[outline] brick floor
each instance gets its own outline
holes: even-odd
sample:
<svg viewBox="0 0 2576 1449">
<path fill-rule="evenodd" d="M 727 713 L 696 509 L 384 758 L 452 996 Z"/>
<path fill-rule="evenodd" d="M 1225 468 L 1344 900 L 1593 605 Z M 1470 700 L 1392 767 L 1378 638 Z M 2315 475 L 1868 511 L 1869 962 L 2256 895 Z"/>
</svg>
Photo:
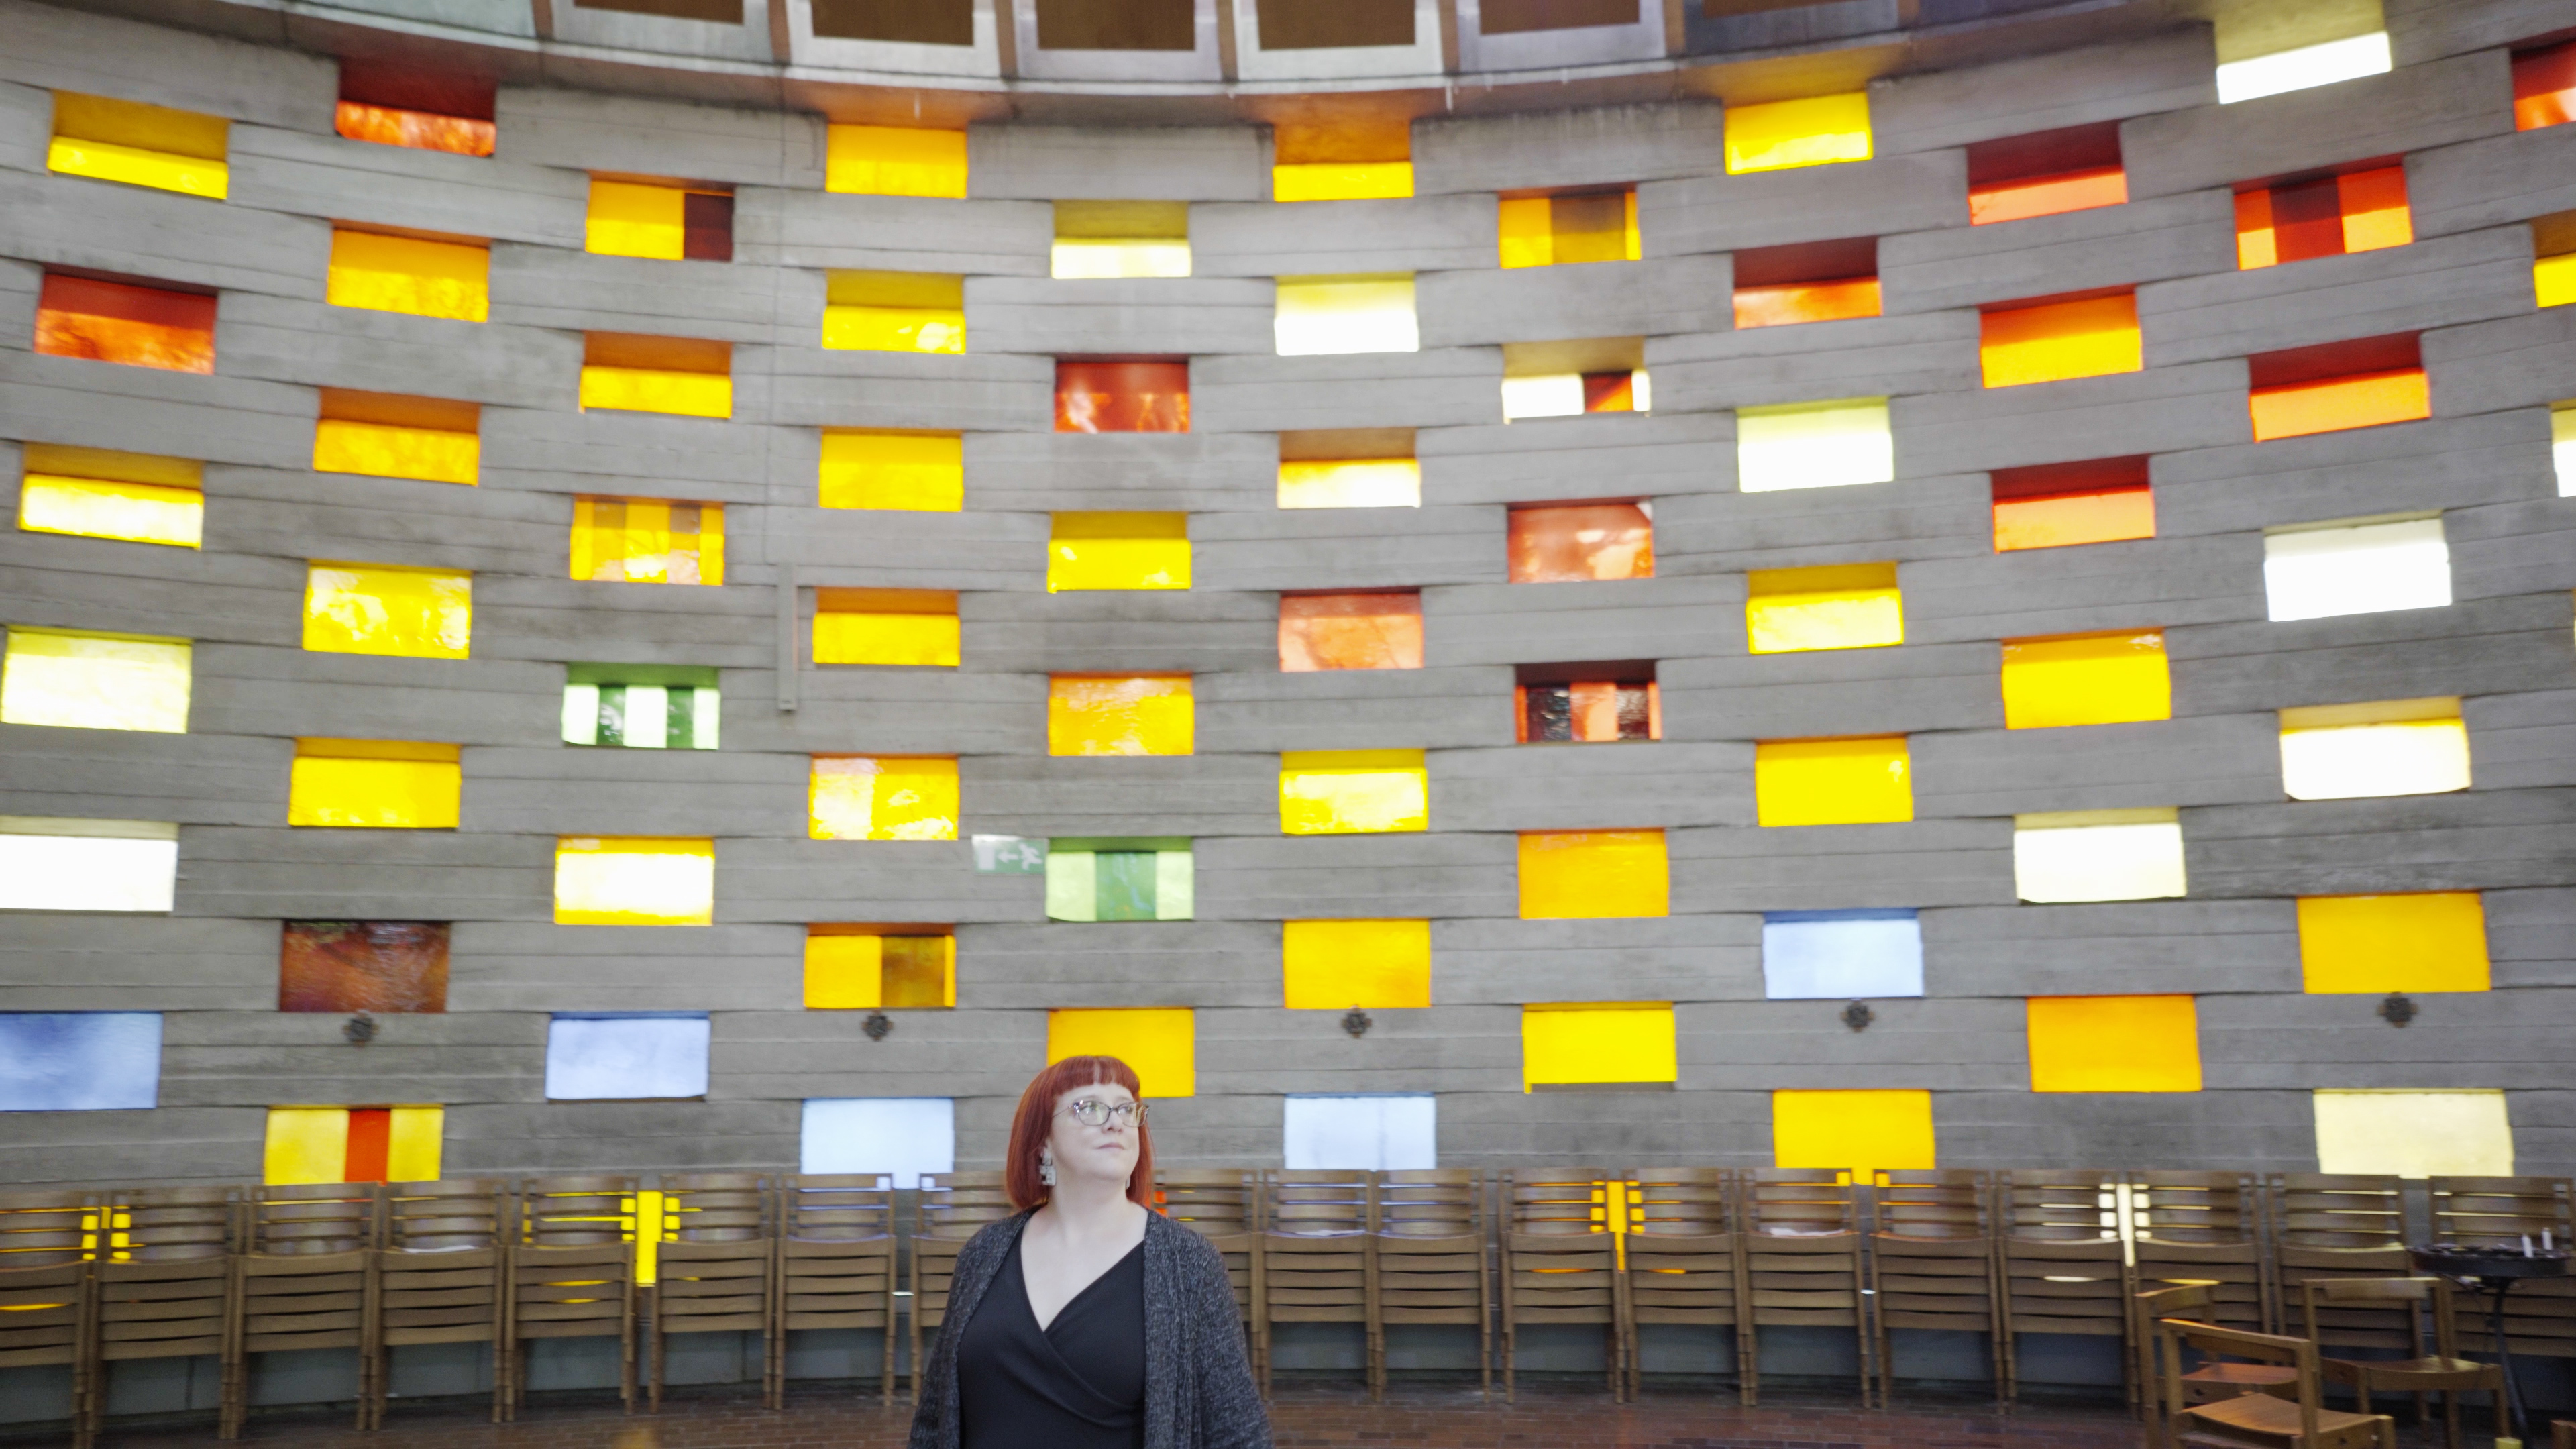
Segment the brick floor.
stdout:
<svg viewBox="0 0 2576 1449">
<path fill-rule="evenodd" d="M 1763 1406 L 1745 1410 L 1729 1394 L 1649 1390 L 1637 1404 L 1616 1405 L 1598 1391 L 1524 1386 L 1518 1403 L 1481 1400 L 1474 1390 L 1397 1387 L 1382 1405 L 1343 1387 L 1280 1387 L 1272 1412 L 1279 1449 L 1390 1446 L 1394 1449 L 2140 1449 L 2144 1438 L 2135 1420 L 2110 1407 L 2024 1407 L 2006 1418 L 1982 1403 L 1915 1403 L 1884 1411 L 1859 1411 L 1845 1397 L 1766 1390 Z M 796 1391 L 781 1414 L 761 1409 L 755 1392 L 694 1390 L 668 1401 L 661 1416 L 622 1416 L 613 1396 L 546 1397 L 529 1403 L 515 1424 L 495 1426 L 470 1402 L 395 1405 L 383 1433 L 357 1435 L 342 1417 L 303 1412 L 256 1416 L 241 1443 L 285 1449 L 900 1449 L 910 1423 L 909 1404 L 884 1405 L 871 1394 L 816 1388 Z M 213 1442 L 210 1424 L 113 1428 L 102 1438 L 108 1449 L 193 1449 Z M 2409 1447 L 2439 1445 L 2438 1424 L 2416 1431 L 2401 1416 L 2400 1440 Z M 2481 1417 L 2471 1415 L 2468 1445 L 2485 1446 Z M 46 1441 L 9 1437 L 11 1449 L 52 1449 Z"/>
</svg>

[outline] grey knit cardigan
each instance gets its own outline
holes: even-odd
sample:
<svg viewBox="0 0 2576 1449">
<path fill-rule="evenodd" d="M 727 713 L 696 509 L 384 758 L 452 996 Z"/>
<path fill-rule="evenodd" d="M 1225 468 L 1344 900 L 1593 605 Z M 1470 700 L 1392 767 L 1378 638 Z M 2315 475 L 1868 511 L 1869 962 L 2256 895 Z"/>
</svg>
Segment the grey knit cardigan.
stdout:
<svg viewBox="0 0 2576 1449">
<path fill-rule="evenodd" d="M 1196 1233 L 1152 1212 L 1144 1240 L 1145 1365 L 1144 1449 L 1271 1449 L 1270 1425 L 1247 1362 L 1242 1325 L 1222 1256 Z M 961 1434 L 956 1357 L 958 1342 L 1008 1255 L 1017 1250 L 1028 1211 L 979 1230 L 956 1259 L 946 1314 L 929 1361 L 917 1369 L 917 1408 L 909 1439 L 910 1449 L 959 1449 Z"/>
</svg>

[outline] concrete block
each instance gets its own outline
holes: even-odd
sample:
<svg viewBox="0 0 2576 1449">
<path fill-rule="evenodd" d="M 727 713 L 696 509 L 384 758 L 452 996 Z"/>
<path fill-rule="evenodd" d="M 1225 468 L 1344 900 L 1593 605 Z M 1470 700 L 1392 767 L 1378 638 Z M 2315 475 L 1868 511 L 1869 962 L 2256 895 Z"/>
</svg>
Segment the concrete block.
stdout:
<svg viewBox="0 0 2576 1449">
<path fill-rule="evenodd" d="M 1205 277 L 1263 277 L 1461 270 L 1494 267 L 1498 256 L 1498 225 L 1495 201 L 1485 194 L 1436 196 L 1425 193 L 1414 198 L 1296 203 L 1199 203 L 1190 212 L 1193 275 Z"/>
<path fill-rule="evenodd" d="M 2471 140 L 2509 130 L 2510 115 L 2489 98 L 2509 93 L 2508 60 L 2500 51 L 2401 67 L 2393 72 L 2216 106 L 2208 106 L 2125 121 L 2121 130 L 2130 197 L 2140 199 L 2273 177 Z"/>
<path fill-rule="evenodd" d="M 1723 110 L 1715 104 L 1687 102 L 1511 115 L 1439 118 L 1417 122 L 1412 135 L 1418 196 L 1647 181 L 1704 175 L 1723 169 Z"/>
<path fill-rule="evenodd" d="M 1260 133 L 1252 127 L 1102 127 L 979 124 L 968 128 L 970 198 L 1208 201 L 1262 201 L 1269 196 Z"/>
<path fill-rule="evenodd" d="M 1417 281 L 1417 306 L 1424 346 L 1437 347 L 1722 331 L 1732 325 L 1732 261 L 1726 256 L 1699 255 L 1634 262 L 1601 262 L 1540 267 L 1431 272 Z"/>
<path fill-rule="evenodd" d="M 1965 151 L 1943 150 L 1851 163 L 1731 176 L 1703 175 L 1686 180 L 1656 181 L 1638 187 L 1640 241 L 1648 257 L 1665 256 L 1966 226 Z"/>
</svg>

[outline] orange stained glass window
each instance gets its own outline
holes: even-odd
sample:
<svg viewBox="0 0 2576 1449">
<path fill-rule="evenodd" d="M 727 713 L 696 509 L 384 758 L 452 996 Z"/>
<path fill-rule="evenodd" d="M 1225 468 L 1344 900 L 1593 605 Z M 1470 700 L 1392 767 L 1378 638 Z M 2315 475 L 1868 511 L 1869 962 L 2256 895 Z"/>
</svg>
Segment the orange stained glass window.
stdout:
<svg viewBox="0 0 2576 1449">
<path fill-rule="evenodd" d="M 1646 410 L 1638 385 L 1643 370 L 1580 373 L 1585 413 L 1633 412 Z"/>
<path fill-rule="evenodd" d="M 2399 334 L 2257 355 L 2250 359 L 2250 409 L 2255 439 L 2260 441 L 2430 418 L 2429 384 L 2421 363 L 2417 335 Z"/>
<path fill-rule="evenodd" d="M 1056 432 L 1154 432 L 1185 433 L 1189 431 L 1189 365 L 1186 359 L 1110 359 L 1106 360 L 1059 360 L 1056 365 Z"/>
<path fill-rule="evenodd" d="M 1650 662 L 1639 665 L 1544 666 L 1524 667 L 1515 690 L 1516 741 L 1520 743 L 1595 742 L 1660 739 L 1660 698 Z"/>
<path fill-rule="evenodd" d="M 1741 329 L 1881 315 L 1876 237 L 1741 250 L 1734 254 L 1734 326 Z"/>
<path fill-rule="evenodd" d="M 1980 352 L 1984 387 L 1996 388 L 2137 371 L 2143 368 L 2143 352 L 2134 293 L 2125 291 L 2109 295 L 1986 309 L 1981 315 Z"/>
<path fill-rule="evenodd" d="M 2515 55 L 2511 66 L 2516 130 L 2530 130 L 2576 121 L 2576 39 Z"/>
<path fill-rule="evenodd" d="M 1993 471 L 1991 478 L 1994 547 L 1999 552 L 2155 537 L 2155 515 L 2146 457 L 2142 455 Z"/>
<path fill-rule="evenodd" d="M 47 273 L 41 287 L 34 342 L 37 353 L 204 374 L 213 373 L 217 298 L 210 295 Z"/>
<path fill-rule="evenodd" d="M 282 938 L 278 1010 L 285 1012 L 335 1012 L 434 1013 L 445 1012 L 449 973 L 449 924 L 436 922 L 349 921 L 295 922 L 286 922 Z"/>
<path fill-rule="evenodd" d="M 1968 147 L 1970 222 L 1981 225 L 2122 204 L 2128 199 L 2117 121 L 1976 143 Z"/>
<path fill-rule="evenodd" d="M 449 116 L 343 100 L 336 105 L 335 130 L 343 137 L 380 144 L 487 157 L 494 153 L 497 129 L 492 121 Z"/>
<path fill-rule="evenodd" d="M 1282 673 L 1351 669 L 1418 669 L 1424 667 L 1424 642 L 1421 598 L 1417 591 L 1283 595 L 1280 600 L 1279 654 Z"/>
<path fill-rule="evenodd" d="M 495 81 L 426 69 L 417 64 L 346 58 L 340 62 L 340 90 L 334 127 L 341 136 L 373 143 L 478 156 L 495 154 Z"/>
<path fill-rule="evenodd" d="M 1508 523 L 1509 577 L 1511 582 L 1552 582 L 1647 578 L 1654 574 L 1652 520 L 1648 505 L 1640 503 L 1603 503 L 1511 509 Z"/>
<path fill-rule="evenodd" d="M 2239 269 L 2253 269 L 2289 262 L 2404 245 L 2413 240 L 2404 171 L 2400 166 L 2384 166 L 2291 184 L 2239 191 L 2234 198 Z"/>
<path fill-rule="evenodd" d="M 1669 866 L 1665 833 L 1659 829 L 1521 833 L 1518 838 L 1519 914 L 1522 919 L 1581 919 L 1669 916 Z"/>
</svg>

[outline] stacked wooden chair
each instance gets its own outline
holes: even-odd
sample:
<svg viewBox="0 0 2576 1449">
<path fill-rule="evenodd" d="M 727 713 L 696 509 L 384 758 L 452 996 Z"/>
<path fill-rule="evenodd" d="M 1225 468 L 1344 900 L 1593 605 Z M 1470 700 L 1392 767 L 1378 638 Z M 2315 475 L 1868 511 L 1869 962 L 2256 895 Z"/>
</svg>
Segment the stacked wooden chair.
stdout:
<svg viewBox="0 0 2576 1449">
<path fill-rule="evenodd" d="M 2132 1403 L 2139 1391 L 2132 1351 L 2131 1279 L 2120 1235 L 2118 1197 L 2122 1175 L 2112 1170 L 2005 1171 L 1997 1180 L 1999 1292 L 2003 1303 L 2004 1400 L 2010 1405 L 2019 1398 L 2018 1339 L 2021 1334 L 2062 1334 L 2116 1338 Z"/>
<path fill-rule="evenodd" d="M 777 1180 L 778 1228 L 772 1350 L 764 1359 L 764 1401 L 769 1408 L 783 1408 L 789 1333 L 831 1329 L 876 1330 L 882 1335 L 880 1397 L 891 1404 L 898 1356 L 894 1297 L 898 1262 L 892 1177 L 885 1174 L 788 1175 Z"/>
<path fill-rule="evenodd" d="M 776 1249 L 770 1179 L 757 1173 L 666 1174 L 661 1181 L 662 1215 L 648 1336 L 648 1408 L 658 1414 L 662 1400 L 669 1338 L 674 1334 L 724 1332 L 757 1334 L 765 1365 L 780 1357 L 772 1308 Z"/>
<path fill-rule="evenodd" d="M 1013 1215 L 1000 1172 L 963 1172 L 923 1175 L 915 1206 L 914 1230 L 909 1244 L 912 1305 L 910 1344 L 913 1397 L 918 1400 L 926 1363 L 925 1354 L 944 1324 L 957 1255 L 983 1226 Z"/>
<path fill-rule="evenodd" d="M 1258 1374 L 1261 1355 L 1257 1319 L 1262 1290 L 1259 1173 L 1245 1169 L 1158 1169 L 1155 1182 L 1162 1209 L 1171 1220 L 1193 1230 L 1215 1248 L 1226 1265 L 1240 1323 L 1246 1336 L 1247 1351 Z"/>
<path fill-rule="evenodd" d="M 1360 1328 L 1366 1343 L 1373 1310 L 1374 1264 L 1370 1238 L 1376 1225 L 1374 1174 L 1362 1169 L 1278 1169 L 1263 1174 L 1261 1204 L 1263 1292 L 1258 1317 L 1260 1383 L 1265 1394 L 1269 1392 L 1273 1335 L 1279 1323 L 1346 1323 Z M 1369 1375 L 1371 1358 L 1364 1349 L 1363 1373 Z"/>
<path fill-rule="evenodd" d="M 243 1220 L 228 1334 L 232 1347 L 223 1371 L 219 1438 L 238 1438 L 247 1415 L 252 1355 L 326 1348 L 354 1350 L 359 1368 L 354 1425 L 364 1429 L 378 1391 L 371 1375 L 380 1362 L 373 1341 L 376 1318 L 377 1189 L 373 1183 L 314 1186 L 257 1186 L 248 1189 L 241 1207 Z"/>
<path fill-rule="evenodd" d="M 1751 1384 L 1747 1366 L 1751 1335 L 1739 1316 L 1744 1297 L 1742 1244 L 1736 1218 L 1735 1173 L 1723 1168 L 1647 1168 L 1630 1172 L 1624 1272 L 1628 1313 L 1624 1328 L 1628 1391 L 1632 1400 L 1639 1391 L 1642 1328 L 1647 1325 L 1687 1325 L 1728 1329 L 1733 1344 L 1738 1392 L 1749 1401 Z"/>
<path fill-rule="evenodd" d="M 94 1380 L 91 1353 L 95 1288 L 88 1261 L 98 1238 L 98 1208 L 91 1193 L 70 1191 L 0 1193 L 0 1368 L 66 1365 L 71 1371 L 71 1402 L 75 1449 L 88 1449 L 92 1434 L 92 1395 L 102 1390 Z"/>
<path fill-rule="evenodd" d="M 2404 1276 L 2411 1272 L 2402 1182 L 2396 1176 L 2276 1174 L 2267 1179 L 2266 1190 L 2276 1304 L 2272 1332 L 2291 1332 L 2290 1312 L 2298 1305 L 2301 1286 L 2310 1278 L 2372 1278 Z M 2312 1335 L 2323 1349 L 2404 1350 L 2409 1346 L 2391 1333 L 2386 1314 L 2352 1313 L 2323 1305 Z"/>
<path fill-rule="evenodd" d="M 632 1176 L 590 1175 L 530 1179 L 522 1183 L 516 1200 L 509 1255 L 503 1350 L 497 1357 L 496 1378 L 501 1379 L 505 1420 L 514 1419 L 525 1394 L 529 1342 L 542 1339 L 616 1337 L 622 1402 L 631 1413 L 636 1386 L 634 1220 L 638 1182 Z"/>
<path fill-rule="evenodd" d="M 1625 1183 L 1599 1168 L 1512 1169 L 1500 1178 L 1502 1352 L 1507 1401 L 1515 1397 L 1520 1330 L 1527 1325 L 1597 1325 L 1603 1333 L 1609 1386 L 1615 1398 L 1624 1401 L 1628 1389 L 1626 1296 L 1620 1250 L 1623 1236 L 1612 1229 L 1611 1213 L 1624 1210 Z"/>
<path fill-rule="evenodd" d="M 382 1428 L 389 1391 L 391 1353 L 396 1348 L 427 1344 L 492 1344 L 494 1386 L 492 1417 L 498 1423 L 504 1414 L 506 1376 L 502 1362 L 510 1195 L 505 1183 L 487 1178 L 386 1184 L 381 1191 L 382 1215 L 377 1267 L 376 1308 L 363 1379 L 372 1392 L 361 1419 L 361 1428 Z"/>
<path fill-rule="evenodd" d="M 2575 1246 L 2576 1210 L 2569 1179 L 2531 1176 L 2509 1177 L 2434 1177 L 2428 1183 L 2434 1241 L 2464 1245 L 2518 1248 L 2525 1238 L 2537 1246 L 2545 1233 L 2556 1248 Z M 2505 1298 L 2504 1328 L 2510 1352 L 2516 1356 L 2576 1358 L 2576 1275 L 2518 1283 Z M 2480 1294 L 2462 1293 L 2455 1298 L 2456 1334 L 2472 1352 L 2492 1351 L 2487 1302 Z"/>
<path fill-rule="evenodd" d="M 1368 1353 L 1373 1394 L 1382 1399 L 1388 1376 L 1387 1328 L 1398 1325 L 1433 1325 L 1472 1328 L 1476 1334 L 1481 1391 L 1490 1395 L 1491 1380 L 1493 1288 L 1486 1255 L 1485 1187 L 1481 1173 L 1470 1169 L 1385 1170 L 1377 1174 L 1375 1222 L 1369 1245 L 1374 1261 L 1373 1288 L 1368 1325 Z"/>
<path fill-rule="evenodd" d="M 1900 1329 L 1975 1334 L 1982 1340 L 1999 1399 L 2004 1385 L 2003 1315 L 1997 1309 L 1992 1184 L 1987 1173 L 1960 1170 L 1882 1170 L 1874 1173 L 1873 1229 L 1870 1236 L 1870 1279 L 1875 1306 L 1873 1334 L 1881 1405 L 1892 1399 L 1895 1370 L 1891 1332 Z"/>
<path fill-rule="evenodd" d="M 2264 1258 L 2259 1185 L 2253 1175 L 2223 1172 L 2137 1171 L 2126 1174 L 2133 1307 L 2153 1291 L 2187 1285 L 2200 1290 L 2192 1320 L 2250 1332 L 2265 1332 L 2278 1321 Z M 2148 1394 L 2146 1358 L 2154 1339 L 2146 1318 L 2136 1317 L 2130 1327 L 2130 1340 L 2139 1363 L 2140 1395 Z"/>
<path fill-rule="evenodd" d="M 1867 1316 L 1866 1275 L 1859 1203 L 1851 1171 L 1827 1169 L 1753 1169 L 1745 1175 L 1744 1210 L 1747 1297 L 1743 1317 L 1750 1340 L 1747 1376 L 1748 1402 L 1759 1402 L 1759 1334 L 1763 1327 L 1784 1326 L 1849 1328 L 1854 1338 L 1859 1392 L 1864 1408 L 1874 1403 L 1875 1349 Z"/>
<path fill-rule="evenodd" d="M 2345 1321 L 2367 1314 L 2397 1320 L 2387 1330 L 2403 1347 L 2403 1358 L 2320 1358 L 2325 1379 L 2352 1388 L 2362 1414 L 2374 1413 L 2374 1396 L 2382 1391 L 2416 1395 L 2420 1423 L 2424 1395 L 2435 1391 L 2444 1394 L 2446 1449 L 2461 1449 L 2459 1393 L 2482 1390 L 2492 1396 L 2495 1435 L 2500 1439 L 2511 1434 L 2503 1370 L 2499 1365 L 2461 1358 L 2456 1342 L 2451 1287 L 2443 1278 L 2407 1277 L 2376 1279 L 2309 1279 L 2300 1286 L 2302 1336 L 2317 1343 L 2320 1314 L 2339 1310 Z"/>
<path fill-rule="evenodd" d="M 232 1332 L 233 1246 L 240 1187 L 123 1188 L 100 1196 L 100 1234 L 105 1240 L 93 1265 L 95 1348 L 86 1420 L 75 1433 L 94 1437 L 107 1395 L 113 1364 L 148 1360 L 216 1355 L 227 1378 L 236 1353 Z"/>
</svg>

